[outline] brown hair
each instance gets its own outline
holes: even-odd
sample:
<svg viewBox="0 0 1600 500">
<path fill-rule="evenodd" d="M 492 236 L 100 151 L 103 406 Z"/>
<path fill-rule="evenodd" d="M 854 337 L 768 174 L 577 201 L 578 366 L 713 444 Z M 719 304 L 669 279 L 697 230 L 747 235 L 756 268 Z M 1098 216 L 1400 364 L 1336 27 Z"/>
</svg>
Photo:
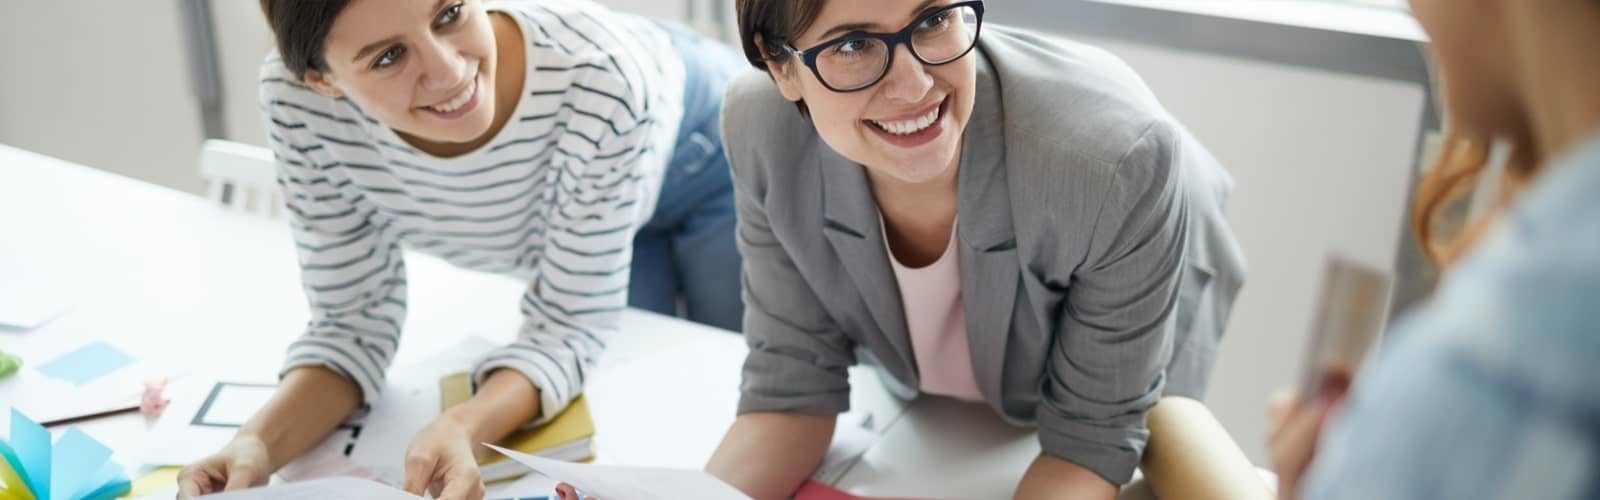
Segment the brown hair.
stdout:
<svg viewBox="0 0 1600 500">
<path fill-rule="evenodd" d="M 348 6 L 349 0 L 260 0 L 260 7 L 275 37 L 278 52 L 285 67 L 303 82 L 306 71 L 311 70 L 325 72 L 329 70 L 324 56 L 326 39 L 335 19 Z"/>
<path fill-rule="evenodd" d="M 1540 173 L 1539 163 L 1521 156 L 1516 150 L 1497 180 L 1498 188 L 1489 202 L 1487 214 L 1476 220 L 1468 220 L 1461 224 L 1447 225 L 1444 214 L 1452 209 L 1459 210 L 1459 203 L 1486 174 L 1490 164 L 1490 144 L 1485 141 L 1471 139 L 1455 133 L 1448 133 L 1442 143 L 1438 160 L 1419 182 L 1411 211 L 1411 225 L 1423 254 L 1442 268 L 1447 268 L 1470 249 L 1491 227 L 1499 211 L 1508 205 L 1528 182 Z"/>
<path fill-rule="evenodd" d="M 791 55 L 784 47 L 806 30 L 814 23 L 826 0 L 736 0 L 736 17 L 741 45 L 747 61 L 759 70 L 768 71 L 767 62 L 780 63 L 787 61 Z M 796 103 L 802 114 L 808 114 L 808 107 L 802 101 Z M 759 46 L 756 41 L 757 34 L 762 38 Z"/>
</svg>

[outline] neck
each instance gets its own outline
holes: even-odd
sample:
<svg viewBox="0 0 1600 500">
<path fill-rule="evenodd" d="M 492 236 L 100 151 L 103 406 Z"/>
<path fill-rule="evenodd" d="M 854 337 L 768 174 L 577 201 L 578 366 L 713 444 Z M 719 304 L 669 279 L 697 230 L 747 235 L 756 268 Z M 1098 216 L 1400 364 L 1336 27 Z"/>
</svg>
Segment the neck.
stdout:
<svg viewBox="0 0 1600 500">
<path fill-rule="evenodd" d="M 958 179 L 960 152 L 958 148 L 951 165 L 933 179 L 921 182 L 909 182 L 876 172 L 872 169 L 866 169 L 875 201 L 886 218 L 894 218 L 897 222 L 925 225 L 954 217 L 958 194 Z"/>
<path fill-rule="evenodd" d="M 1532 129 L 1531 145 L 1541 160 L 1547 161 L 1564 155 L 1600 131 L 1600 61 L 1595 58 L 1596 47 L 1600 47 L 1600 10 L 1587 2 L 1532 2 L 1524 8 L 1512 9 L 1507 17 L 1514 34 L 1514 55 L 1519 61 L 1519 82 Z"/>
</svg>

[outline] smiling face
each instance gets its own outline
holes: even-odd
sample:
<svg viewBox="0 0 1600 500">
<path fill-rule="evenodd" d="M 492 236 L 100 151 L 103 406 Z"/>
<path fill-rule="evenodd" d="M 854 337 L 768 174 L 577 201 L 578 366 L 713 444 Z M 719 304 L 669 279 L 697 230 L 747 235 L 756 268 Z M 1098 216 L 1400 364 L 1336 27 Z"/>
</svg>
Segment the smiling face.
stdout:
<svg viewBox="0 0 1600 500">
<path fill-rule="evenodd" d="M 495 118 L 496 46 L 488 15 L 479 0 L 353 0 L 335 20 L 325 42 L 326 71 L 307 71 L 304 82 L 319 92 L 332 96 L 347 96 L 371 116 L 392 129 L 433 142 L 462 143 L 473 141 L 488 132 Z"/>
<path fill-rule="evenodd" d="M 792 101 L 804 100 L 819 135 L 838 153 L 875 173 L 909 183 L 920 183 L 938 179 L 957 164 L 963 133 L 972 113 L 977 66 L 970 54 L 938 67 L 921 63 L 904 43 L 894 49 L 891 65 L 881 81 L 860 91 L 840 92 L 829 89 L 798 56 L 767 64 L 785 97 Z M 882 0 L 870 2 L 828 0 L 809 28 L 790 41 L 790 45 L 803 51 L 853 33 L 895 33 L 932 11 L 955 2 L 951 0 Z M 862 43 L 837 46 L 846 52 L 867 47 Z M 844 56 L 823 51 L 819 58 Z"/>
</svg>

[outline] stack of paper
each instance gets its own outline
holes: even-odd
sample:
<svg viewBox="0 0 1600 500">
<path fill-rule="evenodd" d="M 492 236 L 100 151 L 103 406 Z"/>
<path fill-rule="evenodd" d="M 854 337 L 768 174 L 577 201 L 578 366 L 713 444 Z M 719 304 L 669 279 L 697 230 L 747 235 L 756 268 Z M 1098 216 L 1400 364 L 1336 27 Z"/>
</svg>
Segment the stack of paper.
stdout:
<svg viewBox="0 0 1600 500">
<path fill-rule="evenodd" d="M 549 459 L 572 462 L 588 461 L 594 457 L 593 438 L 595 431 L 594 424 L 586 401 L 581 396 L 570 404 L 566 410 L 544 426 L 517 431 L 499 442 L 500 446 Z M 501 454 L 480 461 L 481 476 L 486 483 L 512 478 L 526 473 L 528 469 Z"/>
<path fill-rule="evenodd" d="M 586 495 L 606 500 L 672 500 L 690 498 L 701 500 L 749 500 L 748 496 L 705 471 L 634 467 L 589 465 L 550 460 L 491 445 L 490 447 L 532 470 L 554 479 L 571 484 Z"/>
<path fill-rule="evenodd" d="M 12 408 L 10 442 L 0 441 L 0 453 L 4 459 L 0 466 L 0 500 L 89 500 L 112 499 L 129 492 L 130 483 L 121 466 L 110 460 L 112 450 L 73 427 L 52 445 L 49 431 Z"/>
</svg>

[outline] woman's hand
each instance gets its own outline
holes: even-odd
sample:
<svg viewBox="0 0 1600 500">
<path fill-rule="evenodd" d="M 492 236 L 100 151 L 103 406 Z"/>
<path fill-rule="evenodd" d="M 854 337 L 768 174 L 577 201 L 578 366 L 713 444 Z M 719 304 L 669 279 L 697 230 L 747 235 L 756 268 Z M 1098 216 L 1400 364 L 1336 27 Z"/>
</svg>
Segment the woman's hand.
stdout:
<svg viewBox="0 0 1600 500">
<path fill-rule="evenodd" d="M 186 467 L 178 475 L 179 498 L 184 499 L 218 492 L 239 490 L 266 484 L 272 472 L 267 446 L 256 436 L 240 433 L 220 451 Z"/>
<path fill-rule="evenodd" d="M 406 453 L 403 490 L 421 496 L 425 491 L 440 500 L 482 500 L 485 494 L 485 487 L 481 479 L 479 467 L 473 452 L 472 434 L 468 427 L 447 412 L 436 419 L 414 437 Z"/>
<path fill-rule="evenodd" d="M 1348 370 L 1335 370 L 1325 374 L 1316 395 L 1307 399 L 1294 392 L 1283 392 L 1273 397 L 1267 410 L 1273 427 L 1269 436 L 1269 448 L 1274 473 L 1278 476 L 1278 499 L 1283 500 L 1293 500 L 1299 497 L 1300 483 L 1315 457 L 1320 436 L 1328 418 L 1342 403 L 1349 390 L 1351 375 Z"/>
</svg>

